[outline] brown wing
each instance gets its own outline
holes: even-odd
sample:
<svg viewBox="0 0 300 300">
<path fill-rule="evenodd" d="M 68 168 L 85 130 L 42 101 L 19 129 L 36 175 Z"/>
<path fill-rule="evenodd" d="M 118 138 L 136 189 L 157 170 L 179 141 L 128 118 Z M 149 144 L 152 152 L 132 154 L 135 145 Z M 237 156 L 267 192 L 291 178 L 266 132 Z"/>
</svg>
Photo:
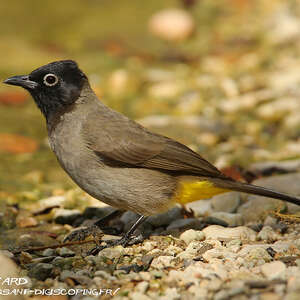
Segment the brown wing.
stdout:
<svg viewBox="0 0 300 300">
<path fill-rule="evenodd" d="M 152 168 L 157 169 L 173 171 L 181 171 L 190 174 L 202 176 L 223 177 L 221 172 L 198 154 L 182 144 L 164 136 L 152 133 L 137 123 L 116 112 L 108 109 L 104 114 L 93 113 L 88 116 L 88 120 L 84 125 L 82 129 L 82 134 L 91 150 L 98 154 L 100 158 L 108 160 L 112 163 L 123 163 L 131 166 Z"/>
</svg>

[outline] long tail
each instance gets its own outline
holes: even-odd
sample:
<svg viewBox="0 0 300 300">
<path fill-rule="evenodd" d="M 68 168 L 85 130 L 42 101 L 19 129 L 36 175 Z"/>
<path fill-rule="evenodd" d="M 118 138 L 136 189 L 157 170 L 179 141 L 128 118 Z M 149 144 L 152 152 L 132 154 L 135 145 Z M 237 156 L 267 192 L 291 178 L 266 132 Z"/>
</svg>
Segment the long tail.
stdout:
<svg viewBox="0 0 300 300">
<path fill-rule="evenodd" d="M 214 182 L 218 187 L 225 188 L 230 190 L 243 192 L 256 195 L 259 195 L 271 198 L 283 200 L 300 206 L 300 198 L 298 197 L 288 195 L 283 193 L 277 192 L 273 190 L 259 186 L 254 185 L 236 181 L 226 180 L 221 180 L 223 179 L 219 180 L 214 181 Z"/>
</svg>

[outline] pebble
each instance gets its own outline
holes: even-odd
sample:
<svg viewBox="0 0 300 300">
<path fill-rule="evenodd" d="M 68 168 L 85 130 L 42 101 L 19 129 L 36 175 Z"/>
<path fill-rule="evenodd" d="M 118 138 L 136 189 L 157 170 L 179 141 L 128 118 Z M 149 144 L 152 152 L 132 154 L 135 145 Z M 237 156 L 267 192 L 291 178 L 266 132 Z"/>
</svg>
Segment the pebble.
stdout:
<svg viewBox="0 0 300 300">
<path fill-rule="evenodd" d="M 230 193 L 226 193 L 214 196 L 211 200 L 211 205 L 212 207 L 215 212 L 220 212 L 235 213 L 240 204 L 241 200 L 241 194 L 238 192 L 228 192 Z"/>
<path fill-rule="evenodd" d="M 133 292 L 131 293 L 130 294 L 130 299 L 133 300 L 150 300 L 152 299 L 143 293 L 139 292 Z"/>
<path fill-rule="evenodd" d="M 205 234 L 201 231 L 197 231 L 193 229 L 188 229 L 190 230 L 187 230 L 180 235 L 180 239 L 184 241 L 187 245 L 191 242 L 194 241 L 203 241 L 205 238 Z"/>
<path fill-rule="evenodd" d="M 50 248 L 45 249 L 42 253 L 42 255 L 46 257 L 49 256 L 54 256 L 55 254 L 55 250 Z"/>
<path fill-rule="evenodd" d="M 75 256 L 75 252 L 65 247 L 61 247 L 63 248 L 58 248 L 56 251 L 59 256 L 64 257 L 70 257 Z"/>
<path fill-rule="evenodd" d="M 163 226 L 168 225 L 173 221 L 178 219 L 182 217 L 181 210 L 181 208 L 179 207 L 174 207 L 165 213 L 154 215 L 149 217 L 146 222 L 150 223 L 151 225 L 155 227 L 159 227 Z"/>
<path fill-rule="evenodd" d="M 60 208 L 58 209 L 53 209 L 55 210 L 54 215 L 55 222 L 59 224 L 72 224 L 75 220 L 81 216 L 81 212 L 79 210 L 75 209 L 64 209 Z"/>
<path fill-rule="evenodd" d="M 264 226 L 261 231 L 257 234 L 257 240 L 261 240 L 266 241 L 270 243 L 274 242 L 280 238 L 280 235 L 277 234 L 272 228 L 273 227 L 268 226 Z"/>
<path fill-rule="evenodd" d="M 252 241 L 255 241 L 256 237 L 256 232 L 251 229 L 247 227 L 241 226 L 233 228 L 225 228 L 221 226 L 217 225 L 213 225 L 206 227 L 203 231 L 206 237 L 206 239 L 218 240 L 237 239 Z"/>
<path fill-rule="evenodd" d="M 45 263 L 39 263 L 34 266 L 28 271 L 28 276 L 35 278 L 38 280 L 44 281 L 45 280 L 50 277 L 54 268 L 55 267 L 51 264 Z"/>
<path fill-rule="evenodd" d="M 112 207 L 108 206 L 101 207 L 97 207 L 89 206 L 90 207 L 86 207 L 82 215 L 82 216 L 86 218 L 91 219 L 95 217 L 100 219 L 108 215 L 114 211 L 116 210 Z"/>
<path fill-rule="evenodd" d="M 180 295 L 175 287 L 168 287 L 164 292 L 163 294 L 165 295 L 159 297 L 159 300 L 178 300 L 182 299 L 181 295 Z"/>
<path fill-rule="evenodd" d="M 279 200 L 253 195 L 247 196 L 248 201 L 238 208 L 238 212 L 242 214 L 245 222 L 257 221 L 258 219 L 266 216 L 266 211 L 275 211 L 279 208 L 284 210 L 285 203 Z M 299 183 L 300 179 L 300 173 L 291 173 L 293 174 L 278 175 L 259 179 L 254 181 L 253 184 L 266 187 L 272 189 L 285 193 L 293 195 L 300 195 L 300 187 Z M 289 211 L 295 209 L 295 205 L 288 205 Z M 299 209 L 298 205 L 297 209 Z"/>
<path fill-rule="evenodd" d="M 267 263 L 261 266 L 261 271 L 262 273 L 266 278 L 270 280 L 277 279 L 284 279 L 285 275 L 285 272 L 287 268 L 285 264 L 283 262 L 279 261 L 272 261 L 274 262 Z"/>
<path fill-rule="evenodd" d="M 169 226 L 168 225 L 167 230 L 186 230 L 191 228 L 196 229 L 202 229 L 204 226 L 203 222 L 196 218 L 181 218 L 183 219 L 178 219 L 171 222 Z"/>
<path fill-rule="evenodd" d="M 228 224 L 228 226 L 232 226 L 231 227 L 235 226 L 239 226 L 243 225 L 243 218 L 241 214 L 236 213 L 232 213 L 217 211 L 219 212 L 214 212 L 209 216 L 215 218 L 222 220 Z"/>
<path fill-rule="evenodd" d="M 99 257 L 106 257 L 110 259 L 115 259 L 119 258 L 126 253 L 125 248 L 123 246 L 119 245 L 112 248 L 106 248 L 100 251 L 98 254 Z"/>
<path fill-rule="evenodd" d="M 145 281 L 141 281 L 143 282 L 139 282 L 136 286 L 135 289 L 136 291 L 141 293 L 144 294 L 147 290 L 149 287 L 149 282 Z"/>
<path fill-rule="evenodd" d="M 192 259 L 199 256 L 204 254 L 205 252 L 209 250 L 213 247 L 211 244 L 205 242 L 195 241 L 191 241 L 185 250 L 177 255 L 177 257 L 179 257 L 183 259 Z"/>
<path fill-rule="evenodd" d="M 245 259 L 246 261 L 251 262 L 253 266 L 257 265 L 261 265 L 265 263 L 265 262 L 269 262 L 273 259 L 272 258 L 270 255 L 264 248 L 260 247 L 255 247 L 257 248 L 253 248 L 246 254 Z M 240 256 L 240 253 L 239 254 Z"/>
<path fill-rule="evenodd" d="M 166 9 L 156 13 L 150 18 L 148 26 L 149 31 L 154 35 L 164 40 L 176 42 L 174 41 L 181 41 L 189 37 L 193 33 L 195 26 L 192 16 L 186 11 L 181 9 Z"/>
<path fill-rule="evenodd" d="M 33 217 L 29 217 L 23 216 L 25 217 L 17 217 L 16 222 L 17 226 L 21 228 L 33 227 L 38 225 L 38 221 L 34 218 Z"/>
<path fill-rule="evenodd" d="M 189 203 L 186 206 L 187 208 L 192 210 L 194 213 L 195 217 L 200 217 L 209 215 L 213 212 L 212 203 L 210 199 L 208 200 L 201 200 Z"/>
<path fill-rule="evenodd" d="M 156 269 L 160 269 L 167 268 L 173 266 L 174 266 L 174 260 L 175 260 L 174 256 L 161 256 L 154 258 L 151 264 L 151 267 Z"/>
</svg>

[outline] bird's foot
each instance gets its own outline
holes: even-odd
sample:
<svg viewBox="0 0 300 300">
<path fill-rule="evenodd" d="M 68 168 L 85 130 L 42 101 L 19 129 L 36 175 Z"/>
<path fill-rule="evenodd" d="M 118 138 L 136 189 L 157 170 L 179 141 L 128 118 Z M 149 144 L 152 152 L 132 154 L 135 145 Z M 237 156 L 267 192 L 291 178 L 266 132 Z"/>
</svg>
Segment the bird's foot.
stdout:
<svg viewBox="0 0 300 300">
<path fill-rule="evenodd" d="M 105 245 L 101 245 L 99 244 L 88 252 L 88 255 L 94 255 L 98 254 L 101 250 L 114 247 L 118 245 L 125 247 L 129 245 L 132 245 L 143 242 L 145 238 L 144 238 L 142 234 L 141 234 L 137 236 L 130 236 L 126 234 L 122 237 L 123 238 L 113 240 L 109 240 L 105 241 Z"/>
<path fill-rule="evenodd" d="M 69 242 L 72 241 L 82 241 L 88 237 L 88 236 L 92 236 L 97 244 L 100 244 L 101 238 L 102 238 L 104 234 L 100 228 L 96 225 L 94 223 L 94 225 L 87 227 L 78 229 L 73 231 L 64 238 L 63 243 Z"/>
</svg>

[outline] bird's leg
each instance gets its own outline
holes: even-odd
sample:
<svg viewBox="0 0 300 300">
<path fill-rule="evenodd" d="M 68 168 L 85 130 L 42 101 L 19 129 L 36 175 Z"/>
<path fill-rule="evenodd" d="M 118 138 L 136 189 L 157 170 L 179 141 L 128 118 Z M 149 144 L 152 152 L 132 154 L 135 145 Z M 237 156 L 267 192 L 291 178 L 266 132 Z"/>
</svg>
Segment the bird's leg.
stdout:
<svg viewBox="0 0 300 300">
<path fill-rule="evenodd" d="M 116 210 L 115 211 L 98 220 L 91 226 L 85 228 L 81 228 L 73 231 L 65 237 L 63 241 L 64 243 L 70 241 L 79 241 L 83 240 L 90 235 L 92 235 L 95 240 L 97 244 L 100 243 L 100 240 L 103 235 L 103 233 L 101 229 L 101 227 L 108 223 L 109 221 L 116 217 L 121 215 L 124 211 Z"/>
<path fill-rule="evenodd" d="M 138 243 L 143 241 L 144 239 L 143 237 L 139 235 L 139 236 L 132 238 L 131 237 L 132 235 L 139 225 L 143 223 L 147 218 L 146 216 L 142 215 L 141 215 L 128 231 L 125 233 L 121 239 L 104 241 L 106 242 L 106 246 L 100 246 L 98 243 L 97 246 L 91 250 L 90 250 L 88 254 L 96 255 L 98 252 L 104 249 L 109 247 L 113 247 L 118 245 L 122 245 L 124 247 L 128 245 L 129 243 L 132 244 Z"/>
</svg>

